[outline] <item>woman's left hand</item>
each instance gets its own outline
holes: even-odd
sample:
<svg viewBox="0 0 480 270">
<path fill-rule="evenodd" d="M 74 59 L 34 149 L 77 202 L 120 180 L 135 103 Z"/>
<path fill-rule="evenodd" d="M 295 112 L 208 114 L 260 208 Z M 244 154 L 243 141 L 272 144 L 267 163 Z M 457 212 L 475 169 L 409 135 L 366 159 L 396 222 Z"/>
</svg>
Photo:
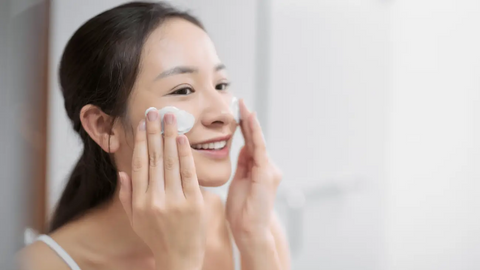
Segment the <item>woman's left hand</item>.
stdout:
<svg viewBox="0 0 480 270">
<path fill-rule="evenodd" d="M 255 113 L 249 112 L 242 99 L 240 102 L 240 111 L 242 120 L 240 124 L 243 135 L 245 139 L 245 145 L 241 150 L 239 155 L 236 173 L 231 183 L 229 190 L 226 207 L 226 214 L 233 235 L 238 245 L 245 241 L 268 239 L 272 237 L 270 231 L 271 219 L 273 212 L 274 203 L 278 186 L 282 177 L 280 172 L 270 159 L 267 153 L 264 137 L 259 123 Z"/>
</svg>

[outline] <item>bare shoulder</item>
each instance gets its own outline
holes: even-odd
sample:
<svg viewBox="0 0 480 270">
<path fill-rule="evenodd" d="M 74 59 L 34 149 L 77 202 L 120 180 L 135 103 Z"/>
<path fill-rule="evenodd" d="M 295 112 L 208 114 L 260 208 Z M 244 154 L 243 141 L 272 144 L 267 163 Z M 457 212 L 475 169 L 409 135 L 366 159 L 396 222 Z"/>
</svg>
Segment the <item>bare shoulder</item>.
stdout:
<svg viewBox="0 0 480 270">
<path fill-rule="evenodd" d="M 22 250 L 16 255 L 16 260 L 20 270 L 68 270 L 70 269 L 56 253 L 49 247 L 43 242 L 38 241 L 33 243 L 26 247 Z"/>
<path fill-rule="evenodd" d="M 215 270 L 219 269 L 226 270 L 233 270 L 234 268 L 233 253 L 232 244 L 225 216 L 225 208 L 222 199 L 218 195 L 208 191 L 202 190 L 203 195 L 207 209 L 207 215 L 208 225 L 206 251 L 203 270 Z"/>
</svg>

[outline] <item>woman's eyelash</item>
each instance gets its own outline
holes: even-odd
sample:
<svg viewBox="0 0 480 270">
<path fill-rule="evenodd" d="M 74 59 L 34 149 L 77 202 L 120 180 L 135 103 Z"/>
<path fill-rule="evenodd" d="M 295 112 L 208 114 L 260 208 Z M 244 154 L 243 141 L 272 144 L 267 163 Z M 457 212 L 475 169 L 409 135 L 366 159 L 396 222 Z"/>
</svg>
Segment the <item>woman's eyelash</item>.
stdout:
<svg viewBox="0 0 480 270">
<path fill-rule="evenodd" d="M 224 91 L 225 90 L 229 87 L 230 83 L 219 83 L 221 84 L 217 84 L 215 88 L 216 88 L 216 90 Z"/>
<path fill-rule="evenodd" d="M 171 95 L 188 95 L 193 93 L 194 92 L 192 88 L 188 87 L 184 87 L 186 88 L 182 88 L 174 91 L 169 94 Z"/>
<path fill-rule="evenodd" d="M 191 87 L 186 87 L 179 89 L 172 92 L 168 95 L 187 95 L 191 94 L 195 92 Z M 217 84 L 215 87 L 216 90 L 223 91 L 227 90 L 230 84 L 231 83 L 219 83 L 221 84 Z"/>
</svg>

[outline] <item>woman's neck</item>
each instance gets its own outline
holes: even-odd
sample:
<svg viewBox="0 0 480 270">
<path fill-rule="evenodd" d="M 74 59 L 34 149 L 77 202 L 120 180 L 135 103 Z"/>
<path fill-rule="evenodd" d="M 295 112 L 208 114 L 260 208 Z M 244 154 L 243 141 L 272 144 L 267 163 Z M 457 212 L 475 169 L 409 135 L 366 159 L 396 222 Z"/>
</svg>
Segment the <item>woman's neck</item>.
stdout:
<svg viewBox="0 0 480 270">
<path fill-rule="evenodd" d="M 76 221 L 70 223 L 63 228 L 59 229 L 59 237 L 65 239 L 65 242 L 76 243 L 76 245 L 91 254 L 101 254 L 105 258 L 116 258 L 132 260 L 144 260 L 149 258 L 153 259 L 153 255 L 147 245 L 136 235 L 131 226 L 127 216 L 117 196 L 115 196 L 113 200 L 100 207 L 88 213 Z"/>
</svg>

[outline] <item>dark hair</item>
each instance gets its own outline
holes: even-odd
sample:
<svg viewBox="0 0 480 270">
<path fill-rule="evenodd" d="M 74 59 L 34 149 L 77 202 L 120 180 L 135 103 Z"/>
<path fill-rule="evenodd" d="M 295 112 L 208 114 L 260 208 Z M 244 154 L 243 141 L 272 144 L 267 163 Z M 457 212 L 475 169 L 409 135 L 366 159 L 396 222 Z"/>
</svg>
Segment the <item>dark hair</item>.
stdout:
<svg viewBox="0 0 480 270">
<path fill-rule="evenodd" d="M 172 18 L 180 18 L 188 21 L 204 29 L 201 23 L 193 16 L 185 12 L 180 11 L 165 3 L 131 2 L 106 11 L 89 20 L 76 31 L 69 41 L 64 51 L 61 59 L 59 73 L 60 83 L 64 99 L 64 105 L 75 131 L 79 134 L 84 146 L 82 154 L 70 176 L 68 182 L 58 203 L 50 225 L 50 232 L 81 216 L 90 210 L 112 199 L 117 185 L 117 172 L 116 167 L 109 154 L 93 141 L 83 128 L 80 119 L 80 111 L 85 105 L 90 104 L 97 106 L 105 113 L 111 116 L 114 120 L 125 116 L 127 111 L 126 102 L 135 83 L 139 68 L 143 46 L 149 35 L 167 19 Z"/>
</svg>

